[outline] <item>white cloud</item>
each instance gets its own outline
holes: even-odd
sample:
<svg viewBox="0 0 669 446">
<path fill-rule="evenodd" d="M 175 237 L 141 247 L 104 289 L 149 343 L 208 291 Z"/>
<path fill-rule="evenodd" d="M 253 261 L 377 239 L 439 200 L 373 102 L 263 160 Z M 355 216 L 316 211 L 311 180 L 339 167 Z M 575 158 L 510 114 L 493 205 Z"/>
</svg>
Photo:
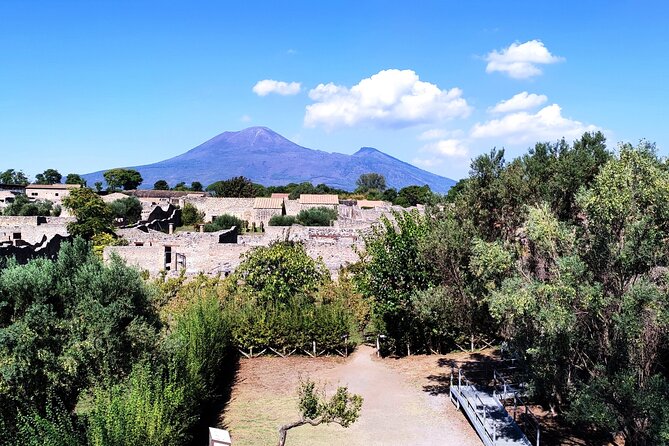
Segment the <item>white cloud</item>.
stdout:
<svg viewBox="0 0 669 446">
<path fill-rule="evenodd" d="M 423 146 L 420 150 L 424 152 L 432 153 L 439 156 L 446 157 L 466 157 L 469 155 L 469 151 L 464 141 L 457 139 L 445 139 Z"/>
<path fill-rule="evenodd" d="M 505 113 L 515 111 L 525 110 L 537 107 L 537 106 L 541 105 L 547 101 L 547 96 L 534 94 L 529 94 L 525 91 L 524 91 L 515 95 L 511 98 L 507 100 L 504 100 L 498 103 L 493 107 L 489 109 L 489 112 L 494 113 Z"/>
<path fill-rule="evenodd" d="M 563 61 L 564 58 L 552 55 L 540 40 L 531 40 L 524 43 L 514 43 L 500 52 L 494 50 L 487 54 L 485 59 L 488 63 L 486 67 L 486 72 L 491 73 L 497 71 L 505 73 L 513 78 L 520 79 L 529 78 L 541 74 L 542 72 L 538 65 L 551 64 Z"/>
<path fill-rule="evenodd" d="M 260 96 L 264 96 L 273 93 L 285 96 L 298 94 L 301 90 L 301 83 L 297 82 L 290 82 L 290 83 L 268 79 L 257 82 L 253 88 L 253 92 Z"/>
<path fill-rule="evenodd" d="M 304 121 L 305 126 L 312 127 L 319 125 L 330 128 L 363 124 L 385 127 L 405 127 L 426 122 L 437 122 L 458 117 L 467 117 L 472 109 L 462 97 L 462 91 L 457 88 L 442 90 L 437 85 L 420 80 L 418 75 L 412 70 L 389 69 L 380 72 L 360 81 L 357 85 L 349 88 L 331 83 L 319 85 L 309 92 L 309 97 L 315 102 L 307 106 Z"/>
<path fill-rule="evenodd" d="M 240 122 L 247 123 L 252 121 L 252 120 L 251 116 L 250 116 L 246 114 L 242 115 L 240 119 L 242 121 Z"/>
<path fill-rule="evenodd" d="M 443 164 L 443 159 L 435 158 L 413 158 L 411 161 L 412 164 L 426 169 L 430 169 L 439 166 Z"/>
<path fill-rule="evenodd" d="M 501 118 L 475 124 L 471 129 L 471 138 L 502 138 L 505 142 L 513 144 L 520 143 L 530 143 L 538 141 L 555 140 L 563 137 L 569 140 L 578 138 L 585 132 L 601 130 L 598 126 L 584 124 L 578 121 L 563 117 L 561 113 L 561 107 L 555 103 L 543 108 L 536 113 L 521 112 L 509 114 Z"/>
<path fill-rule="evenodd" d="M 445 130 L 441 129 L 431 129 L 421 133 L 418 137 L 419 140 L 432 140 L 436 139 L 445 138 L 448 134 Z"/>
</svg>

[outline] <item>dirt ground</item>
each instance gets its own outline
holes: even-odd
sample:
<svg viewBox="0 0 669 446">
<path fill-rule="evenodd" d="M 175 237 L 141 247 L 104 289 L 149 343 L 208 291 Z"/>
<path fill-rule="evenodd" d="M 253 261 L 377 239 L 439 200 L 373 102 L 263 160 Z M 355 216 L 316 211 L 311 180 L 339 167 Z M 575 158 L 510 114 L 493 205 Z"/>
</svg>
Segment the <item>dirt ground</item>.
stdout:
<svg viewBox="0 0 669 446">
<path fill-rule="evenodd" d="M 360 419 L 348 429 L 336 425 L 315 427 L 305 426 L 289 431 L 287 444 L 295 446 L 344 445 L 350 446 L 437 445 L 480 446 L 480 440 L 463 415 L 450 403 L 447 393 L 425 391 L 421 384 L 425 370 L 421 366 L 415 368 L 411 365 L 418 358 L 430 358 L 433 362 L 435 357 L 412 357 L 407 360 L 377 359 L 371 347 L 363 346 L 348 358 L 265 357 L 242 360 L 230 402 L 221 417 L 221 425 L 230 431 L 235 446 L 274 445 L 277 441 L 277 429 L 279 425 L 298 419 L 295 394 L 299 379 L 308 377 L 323 384 L 332 392 L 338 385 L 348 385 L 350 391 L 363 395 L 364 401 Z"/>
</svg>

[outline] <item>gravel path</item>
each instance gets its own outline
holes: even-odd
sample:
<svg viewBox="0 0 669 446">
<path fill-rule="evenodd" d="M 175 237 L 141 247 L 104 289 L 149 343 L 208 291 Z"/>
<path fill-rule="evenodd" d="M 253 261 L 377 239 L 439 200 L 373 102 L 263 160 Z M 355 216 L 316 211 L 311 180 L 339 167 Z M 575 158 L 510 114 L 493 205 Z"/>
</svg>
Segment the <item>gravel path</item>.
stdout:
<svg viewBox="0 0 669 446">
<path fill-rule="evenodd" d="M 413 387 L 399 374 L 374 357 L 374 350 L 367 346 L 361 346 L 347 362 L 326 373 L 326 378 L 334 385 L 338 383 L 348 385 L 350 390 L 363 396 L 364 402 L 360 420 L 342 433 L 342 445 L 440 445 L 479 446 L 481 442 L 462 414 L 454 409 L 446 395 L 432 396 Z"/>
</svg>

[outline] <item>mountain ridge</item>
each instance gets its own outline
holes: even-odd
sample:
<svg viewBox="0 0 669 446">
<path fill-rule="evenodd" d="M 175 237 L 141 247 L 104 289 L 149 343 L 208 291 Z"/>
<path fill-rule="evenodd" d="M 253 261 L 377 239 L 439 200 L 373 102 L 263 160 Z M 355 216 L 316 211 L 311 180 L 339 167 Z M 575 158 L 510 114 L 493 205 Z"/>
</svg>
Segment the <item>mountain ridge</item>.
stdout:
<svg viewBox="0 0 669 446">
<path fill-rule="evenodd" d="M 351 155 L 312 149 L 301 146 L 266 127 L 251 127 L 238 131 L 226 131 L 179 155 L 151 164 L 127 167 L 140 171 L 144 180 L 143 187 L 150 188 L 158 179 L 165 179 L 172 187 L 179 182 L 199 181 L 205 185 L 236 176 L 245 176 L 258 183 L 268 186 L 309 181 L 315 184 L 323 183 L 333 187 L 349 190 L 355 190 L 355 182 L 362 173 L 376 172 L 385 176 L 388 187 L 399 188 L 414 184 L 421 185 L 428 184 L 434 192 L 444 193 L 455 184 L 454 180 L 425 171 L 371 147 L 363 147 Z M 90 185 L 97 181 L 103 181 L 103 170 L 83 175 Z"/>
</svg>

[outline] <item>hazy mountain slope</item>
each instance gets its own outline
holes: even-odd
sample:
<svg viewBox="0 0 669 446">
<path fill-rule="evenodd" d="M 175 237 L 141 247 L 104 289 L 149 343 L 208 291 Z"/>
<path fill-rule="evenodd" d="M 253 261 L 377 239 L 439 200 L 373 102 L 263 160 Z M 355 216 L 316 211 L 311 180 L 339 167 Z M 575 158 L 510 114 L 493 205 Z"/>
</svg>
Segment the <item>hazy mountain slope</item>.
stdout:
<svg viewBox="0 0 669 446">
<path fill-rule="evenodd" d="M 199 181 L 205 186 L 219 180 L 242 175 L 266 186 L 308 181 L 314 184 L 324 183 L 331 186 L 349 190 L 355 189 L 355 182 L 362 173 L 375 172 L 385 175 L 389 187 L 399 188 L 414 184 L 428 184 L 436 192 L 446 192 L 456 181 L 433 174 L 401 161 L 372 148 L 363 148 L 352 155 L 325 152 L 302 147 L 267 128 L 261 127 L 252 127 L 238 132 L 225 132 L 179 156 L 152 164 L 132 167 L 140 172 L 144 179 L 143 188 L 150 188 L 158 179 L 164 179 L 172 186 L 179 182 Z M 89 185 L 103 180 L 102 171 L 84 175 Z"/>
</svg>

